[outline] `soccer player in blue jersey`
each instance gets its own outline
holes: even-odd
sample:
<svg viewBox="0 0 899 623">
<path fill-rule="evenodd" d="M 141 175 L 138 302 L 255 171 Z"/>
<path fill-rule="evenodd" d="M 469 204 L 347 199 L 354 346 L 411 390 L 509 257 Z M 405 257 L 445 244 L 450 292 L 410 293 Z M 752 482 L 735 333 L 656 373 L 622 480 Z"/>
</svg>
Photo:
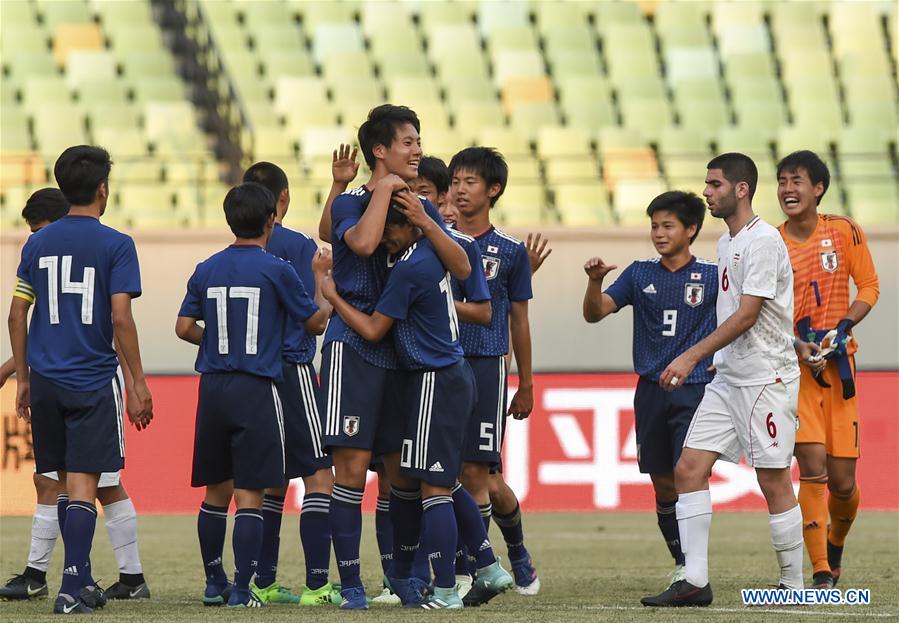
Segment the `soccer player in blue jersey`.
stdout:
<svg viewBox="0 0 899 623">
<path fill-rule="evenodd" d="M 283 406 L 286 459 L 286 480 L 303 477 L 304 491 L 300 522 L 300 533 L 306 568 L 306 581 L 301 598 L 276 582 L 282 512 L 288 485 L 266 490 L 262 511 L 264 522 L 262 549 L 252 589 L 263 603 L 299 603 L 304 606 L 330 602 L 332 589 L 328 579 L 331 543 L 328 515 L 332 483 L 331 460 L 321 446 L 321 422 L 317 405 L 319 390 L 317 376 L 312 364 L 317 339 L 301 325 L 288 321 L 285 327 L 285 340 L 282 350 L 283 380 L 276 384 Z M 266 187 L 276 199 L 276 218 L 266 251 L 290 262 L 296 271 L 308 293 L 313 294 L 316 303 L 328 316 L 331 307 L 320 295 L 320 288 L 314 275 L 321 275 L 330 268 L 330 251 L 320 250 L 308 235 L 282 226 L 290 204 L 288 178 L 281 168 L 269 162 L 258 162 L 249 167 L 242 178 L 246 182 L 256 182 Z M 313 263 L 321 264 L 319 270 L 313 272 Z"/>
<path fill-rule="evenodd" d="M 23 573 L 14 575 L 0 590 L 0 599 L 29 599 L 47 596 L 46 571 L 60 531 L 60 517 L 64 521 L 68 498 L 56 472 L 35 473 L 33 479 L 37 496 L 37 505 L 32 524 L 31 541 L 27 564 Z M 97 498 L 104 507 L 105 523 L 120 572 L 119 581 L 103 591 L 108 599 L 129 599 L 148 598 L 151 594 L 143 577 L 137 542 L 137 518 L 134 506 L 122 484 L 118 472 L 101 474 L 98 484 Z M 58 188 L 45 188 L 33 192 L 21 213 L 33 234 L 68 214 L 70 204 Z M 0 388 L 15 371 L 15 363 L 12 357 L 0 367 Z M 129 393 L 131 374 L 125 374 L 126 389 Z"/>
<path fill-rule="evenodd" d="M 343 600 L 340 607 L 348 609 L 368 607 L 359 574 L 359 546 L 361 535 L 361 504 L 366 475 L 373 454 L 383 456 L 388 475 L 399 472 L 400 439 L 386 428 L 387 415 L 395 411 L 392 371 L 397 368 L 396 353 L 391 342 L 368 343 L 337 315 L 330 321 L 325 337 L 321 370 L 322 393 L 326 422 L 323 439 L 334 460 L 335 480 L 330 509 L 332 539 L 341 577 Z M 408 189 L 407 183 L 417 177 L 421 154 L 418 118 L 411 109 L 387 104 L 373 108 L 358 132 L 359 144 L 373 175 L 367 184 L 336 197 L 330 210 L 333 263 L 332 276 L 339 294 L 350 304 L 365 313 L 373 312 L 388 274 L 387 252 L 381 246 L 387 210 L 394 192 Z M 446 232 L 433 205 L 426 201 L 423 206 L 432 220 L 421 223 L 423 235 L 430 241 L 442 263 L 455 276 L 466 279 L 472 270 L 464 251 Z M 391 500 L 391 507 L 404 507 L 404 511 L 391 509 L 395 534 L 416 534 L 421 509 L 415 498 L 404 500 L 418 492 L 401 492 Z M 409 192 L 401 192 L 396 201 L 409 210 L 422 202 Z"/>
<path fill-rule="evenodd" d="M 671 359 L 711 333 L 716 328 L 717 263 L 693 257 L 690 247 L 702 227 L 705 211 L 703 201 L 691 192 L 669 191 L 658 196 L 648 205 L 647 214 L 651 220 L 651 239 L 660 257 L 632 262 L 609 288 L 603 291 L 603 279 L 615 268 L 596 256 L 587 261 L 584 268 L 589 279 L 582 307 L 586 322 L 595 323 L 629 305 L 633 306 L 633 362 L 639 378 L 634 399 L 638 464 L 641 473 L 649 473 L 655 491 L 657 522 L 675 564 L 672 584 L 684 578 L 684 560 L 675 512 L 677 497 L 674 480 L 674 471 L 693 415 L 702 398 L 706 384 L 713 378 L 710 357 L 700 362 L 676 393 L 666 392 L 658 386 L 659 376 Z"/>
<path fill-rule="evenodd" d="M 456 477 L 461 468 L 461 448 L 474 397 L 473 377 L 458 343 L 459 329 L 449 275 L 417 225 L 426 223 L 429 217 L 422 211 L 402 211 L 397 207 L 388 212 L 383 245 L 396 261 L 373 314 L 368 315 L 351 306 L 339 296 L 332 282 L 326 282 L 325 291 L 339 315 L 364 338 L 372 342 L 382 341 L 392 328 L 399 361 L 405 371 L 400 388 L 404 395 L 400 411 L 404 416 L 400 473 L 391 475 L 391 483 L 401 491 L 421 490 L 423 513 L 421 531 L 435 571 L 435 594 L 420 606 L 426 609 L 461 608 L 463 604 L 456 591 L 454 567 L 457 526 L 453 493 L 459 489 Z M 482 306 L 489 295 L 482 280 L 469 285 Z M 480 523 L 473 503 L 474 524 Z"/>
<path fill-rule="evenodd" d="M 62 528 L 66 549 L 62 584 L 53 611 L 64 614 L 87 612 L 104 604 L 106 599 L 91 577 L 89 557 L 96 520 L 95 502 L 100 472 L 116 472 L 124 467 L 124 413 L 123 387 L 116 373 L 119 363 L 113 344 L 113 337 L 132 376 L 127 414 L 140 431 L 152 420 L 152 398 L 143 373 L 136 327 L 131 312 L 131 299 L 141 294 L 139 267 L 133 239 L 99 223 L 109 196 L 108 179 L 112 164 L 108 153 L 101 148 L 81 145 L 65 149 L 53 167 L 56 180 L 71 207 L 68 215 L 31 236 L 24 246 L 17 274 L 18 282 L 8 319 L 17 379 L 16 409 L 19 416 L 31 421 L 37 473 L 57 471 L 66 488 L 69 499 Z M 29 331 L 27 324 L 28 308 L 35 303 Z"/>
<path fill-rule="evenodd" d="M 285 458 L 283 407 L 276 384 L 284 380 L 282 354 L 288 320 L 300 324 L 313 335 L 322 333 L 327 316 L 310 298 L 292 264 L 265 251 L 275 223 L 275 197 L 262 185 L 251 182 L 232 188 L 223 201 L 226 219 L 236 239 L 232 245 L 199 264 L 189 281 L 176 324 L 177 337 L 200 346 L 195 367 L 201 374 L 191 484 L 195 487 L 206 486 L 206 494 L 198 518 L 198 533 L 207 582 L 203 604 L 258 608 L 262 603 L 250 590 L 249 585 L 263 540 L 263 491 L 284 486 Z M 233 537 L 236 572 L 232 591 L 222 566 L 227 510 L 233 494 L 237 507 Z M 197 321 L 204 320 L 205 330 Z"/>
<path fill-rule="evenodd" d="M 530 264 L 527 249 L 522 242 L 495 228 L 490 221 L 490 210 L 502 194 L 507 183 L 508 169 L 503 157 L 494 149 L 473 146 L 454 155 L 449 166 L 452 200 L 459 212 L 457 227 L 459 231 L 475 239 L 482 253 L 482 266 L 491 293 L 492 317 L 488 326 L 467 322 L 461 324 L 460 340 L 467 359 L 474 372 L 478 391 L 474 416 L 470 419 L 465 444 L 462 483 L 480 505 L 484 521 L 488 524 L 493 510 L 490 499 L 490 469 L 499 466 L 505 420 L 508 413 L 517 418 L 528 417 L 533 407 L 533 383 L 531 365 L 531 345 L 527 302 L 532 297 Z M 501 499 L 507 504 L 493 515 L 504 536 L 519 591 L 539 591 L 539 581 L 524 543 L 518 501 L 507 486 Z M 510 334 L 519 374 L 519 387 L 507 410 L 506 396 L 507 382 L 506 356 L 510 345 Z M 466 606 L 485 602 L 496 594 L 494 588 L 476 580 L 465 599 Z M 460 293 L 455 291 L 456 300 L 461 299 Z"/>
</svg>

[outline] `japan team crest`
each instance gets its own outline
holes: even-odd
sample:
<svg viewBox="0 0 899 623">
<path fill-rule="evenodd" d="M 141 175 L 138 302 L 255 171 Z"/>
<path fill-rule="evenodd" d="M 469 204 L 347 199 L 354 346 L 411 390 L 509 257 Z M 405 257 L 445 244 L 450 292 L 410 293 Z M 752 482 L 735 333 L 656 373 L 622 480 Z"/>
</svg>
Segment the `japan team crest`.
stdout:
<svg viewBox="0 0 899 623">
<path fill-rule="evenodd" d="M 343 431 L 346 435 L 351 437 L 357 435 L 360 427 L 359 424 L 360 419 L 359 416 L 344 416 L 343 421 Z"/>
<path fill-rule="evenodd" d="M 497 276 L 500 265 L 500 259 L 491 256 L 483 255 L 482 258 L 486 280 L 492 280 Z"/>
<path fill-rule="evenodd" d="M 684 302 L 691 307 L 697 307 L 704 301 L 704 284 L 700 283 L 685 283 L 684 298 Z"/>
<path fill-rule="evenodd" d="M 838 267 L 838 258 L 836 250 L 824 252 L 820 253 L 821 262 L 823 270 L 829 273 L 835 273 Z"/>
</svg>

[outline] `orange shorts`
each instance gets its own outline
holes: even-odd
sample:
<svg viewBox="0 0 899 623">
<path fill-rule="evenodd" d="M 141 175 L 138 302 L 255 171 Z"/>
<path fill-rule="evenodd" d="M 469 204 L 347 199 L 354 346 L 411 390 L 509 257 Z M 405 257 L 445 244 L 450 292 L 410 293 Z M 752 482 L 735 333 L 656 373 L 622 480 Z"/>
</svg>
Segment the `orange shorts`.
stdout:
<svg viewBox="0 0 899 623">
<path fill-rule="evenodd" d="M 827 455 L 840 458 L 859 458 L 859 424 L 857 402 L 857 395 L 845 401 L 842 396 L 842 387 L 836 364 L 830 360 L 822 373 L 823 379 L 832 387 L 823 389 L 815 380 L 808 366 L 801 365 L 800 388 L 798 402 L 799 429 L 796 435 L 796 443 L 824 443 Z M 854 358 L 849 357 L 854 376 L 855 372 Z"/>
</svg>

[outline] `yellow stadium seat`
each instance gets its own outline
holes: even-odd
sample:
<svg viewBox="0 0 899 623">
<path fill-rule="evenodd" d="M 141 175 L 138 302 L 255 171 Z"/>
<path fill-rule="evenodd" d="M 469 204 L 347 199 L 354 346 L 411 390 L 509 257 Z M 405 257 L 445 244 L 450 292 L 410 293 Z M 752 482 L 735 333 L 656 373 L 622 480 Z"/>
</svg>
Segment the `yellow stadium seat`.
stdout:
<svg viewBox="0 0 899 623">
<path fill-rule="evenodd" d="M 128 92 L 125 83 L 117 78 L 110 80 L 88 80 L 81 83 L 76 91 L 78 103 L 87 110 L 94 108 L 99 105 L 109 104 L 128 107 Z"/>
<path fill-rule="evenodd" d="M 2 132 L 0 132 L 0 144 L 3 152 L 26 152 L 32 150 L 32 141 L 29 132 L 26 117 L 18 109 L 14 104 L 5 104 L 3 107 L 3 115 Z"/>
<path fill-rule="evenodd" d="M 326 2 L 303 0 L 288 0 L 288 8 L 300 15 L 303 26 L 307 34 L 311 35 L 320 24 L 347 23 L 353 21 L 356 8 L 352 2 Z"/>
<path fill-rule="evenodd" d="M 103 38 L 99 27 L 94 23 L 73 24 L 63 23 L 56 27 L 53 37 L 53 54 L 57 65 L 63 66 L 69 53 L 74 50 L 100 50 L 103 46 Z"/>
<path fill-rule="evenodd" d="M 311 77 L 315 75 L 315 66 L 310 56 L 305 50 L 295 51 L 271 51 L 259 56 L 259 62 L 254 55 L 250 54 L 248 58 L 249 62 L 247 68 L 243 71 L 252 71 L 254 80 L 258 74 L 258 67 L 261 66 L 266 76 L 274 82 L 281 77 L 296 76 L 302 76 Z"/>
<path fill-rule="evenodd" d="M 369 40 L 369 49 L 375 62 L 379 61 L 384 54 L 400 52 L 410 54 L 420 54 L 422 50 L 421 38 L 418 31 L 412 23 L 397 23 L 388 28 L 367 33 Z M 369 4 L 365 6 L 380 6 L 380 4 Z"/>
<path fill-rule="evenodd" d="M 503 224 L 514 227 L 524 227 L 538 225 L 542 222 L 544 209 L 547 204 L 545 188 L 542 184 L 534 183 L 530 184 L 517 184 L 508 186 L 493 209 L 498 212 Z"/>
<path fill-rule="evenodd" d="M 45 29 L 51 32 L 59 25 L 63 24 L 82 23 L 86 23 L 91 21 L 93 17 L 90 8 L 86 2 L 78 1 L 58 2 L 60 1 L 45 1 L 36 2 L 36 7 L 41 16 Z M 6 12 L 6 6 L 4 6 L 4 15 Z"/>
<path fill-rule="evenodd" d="M 478 135 L 476 143 L 483 146 L 492 147 L 496 149 L 506 157 L 525 156 L 530 156 L 531 152 L 528 136 L 523 132 L 515 128 L 494 126 L 482 128 Z"/>
<path fill-rule="evenodd" d="M 240 2 L 235 4 L 238 11 L 242 13 L 245 26 L 250 32 L 263 32 L 273 26 L 292 23 L 294 21 L 290 10 L 284 2 Z"/>
<path fill-rule="evenodd" d="M 380 34 L 396 31 L 400 28 L 411 25 L 411 18 L 406 3 L 393 0 L 387 0 L 382 2 L 372 3 L 361 3 L 361 23 L 363 32 L 367 37 L 372 38 Z"/>
<path fill-rule="evenodd" d="M 277 126 L 254 126 L 252 160 L 267 160 L 292 159 L 295 152 L 295 140 L 288 135 L 283 127 Z"/>
<path fill-rule="evenodd" d="M 488 49 L 492 52 L 496 52 L 502 50 L 538 50 L 538 43 L 534 31 L 529 25 L 521 25 L 513 26 L 509 25 L 495 28 L 486 38 Z"/>
<path fill-rule="evenodd" d="M 562 51 L 547 55 L 549 67 L 553 76 L 556 80 L 565 79 L 569 77 L 591 77 L 601 75 L 601 68 L 598 55 L 593 49 L 584 52 Z"/>
<path fill-rule="evenodd" d="M 5 150 L 0 157 L 0 186 L 5 194 L 9 188 L 20 186 L 34 186 L 46 183 L 47 179 L 47 171 L 43 160 L 39 155 L 29 151 L 14 152 Z M 21 202 L 16 196 L 14 209 L 20 213 L 27 198 L 26 194 Z"/>
<path fill-rule="evenodd" d="M 646 225 L 646 208 L 651 201 L 660 194 L 667 191 L 667 186 L 661 178 L 641 177 L 634 179 L 622 179 L 618 182 L 613 191 L 613 206 L 619 221 L 622 225 Z"/>
<path fill-rule="evenodd" d="M 531 3 L 531 9 L 533 10 L 537 25 L 543 34 L 554 28 L 561 27 L 567 27 L 573 24 L 586 23 L 583 12 L 576 2 L 549 2 L 537 1 Z"/>
<path fill-rule="evenodd" d="M 379 70 L 379 74 L 382 80 L 389 81 L 394 78 L 403 77 L 424 77 L 430 75 L 430 68 L 425 56 L 419 53 L 412 54 L 405 51 L 382 52 L 376 59 L 376 64 Z"/>
<path fill-rule="evenodd" d="M 313 57 L 317 63 L 321 64 L 332 55 L 364 50 L 362 35 L 357 25 L 352 22 L 339 24 L 320 24 L 316 27 L 312 40 L 312 47 Z"/>
<path fill-rule="evenodd" d="M 711 145 L 712 134 L 700 128 L 693 129 L 670 126 L 663 129 L 659 137 L 658 148 L 660 163 L 664 170 L 666 177 L 673 187 L 684 186 L 693 187 L 704 179 L 707 162 L 712 158 Z"/>
<path fill-rule="evenodd" d="M 148 142 L 144 133 L 136 128 L 119 127 L 111 126 L 95 126 L 92 130 L 93 139 L 95 143 L 102 146 L 108 150 L 113 158 L 139 157 L 148 155 Z"/>
<path fill-rule="evenodd" d="M 346 126 L 320 126 L 318 127 L 307 127 L 303 132 L 300 138 L 300 151 L 304 158 L 322 158 L 330 160 L 334 148 L 341 143 L 353 143 L 353 130 Z"/>
<path fill-rule="evenodd" d="M 855 182 L 846 184 L 846 188 L 851 214 L 861 225 L 889 225 L 895 227 L 899 219 L 899 192 L 897 188 L 895 179 L 888 180 Z"/>
<path fill-rule="evenodd" d="M 432 155 L 440 158 L 448 163 L 450 158 L 456 153 L 461 150 L 472 145 L 473 141 L 466 139 L 462 132 L 455 129 L 434 129 L 422 128 L 422 148 L 426 155 Z"/>
<path fill-rule="evenodd" d="M 538 128 L 544 125 L 554 125 L 559 123 L 560 119 L 558 111 L 554 103 L 550 102 L 544 103 L 521 103 L 516 105 L 510 112 L 510 122 L 512 126 L 522 131 L 531 138 L 534 137 Z"/>
<path fill-rule="evenodd" d="M 124 185 L 135 184 L 155 184 L 160 182 L 162 178 L 162 167 L 156 158 L 145 158 L 123 157 L 120 160 L 114 152 L 110 152 L 115 162 L 110 174 L 110 186 L 114 189 L 119 188 Z"/>
<path fill-rule="evenodd" d="M 14 2 L 12 3 L 5 3 L 3 7 L 3 24 L 13 28 L 17 28 L 21 26 L 28 26 L 36 23 L 37 16 L 34 10 L 35 6 L 29 2 Z"/>
<path fill-rule="evenodd" d="M 602 160 L 603 178 L 607 186 L 614 191 L 622 180 L 633 179 L 655 179 L 659 174 L 659 170 L 655 155 L 651 149 L 622 149 L 603 150 Z"/>
<path fill-rule="evenodd" d="M 160 212 L 165 213 L 174 212 L 174 193 L 172 188 L 156 183 L 131 183 L 129 184 L 120 184 L 114 194 L 118 194 L 118 200 L 113 207 L 123 211 L 130 216 L 134 214 Z"/>
<path fill-rule="evenodd" d="M 504 121 L 502 109 L 496 101 L 479 101 L 465 100 L 457 102 L 453 108 L 454 129 L 465 141 L 473 141 L 482 128 L 502 125 Z M 425 133 L 428 128 L 424 128 Z"/>
<path fill-rule="evenodd" d="M 421 123 L 421 128 L 441 128 L 446 129 L 450 127 L 448 112 L 443 103 L 438 100 L 433 100 L 425 99 L 418 101 L 412 99 L 408 99 L 407 103 L 416 113 Z"/>
<path fill-rule="evenodd" d="M 718 78 L 718 62 L 714 52 L 710 47 L 671 47 L 666 50 L 664 58 L 666 63 L 667 81 L 669 85 L 675 86 L 684 81 L 707 78 Z"/>
<path fill-rule="evenodd" d="M 523 77 L 540 77 L 545 75 L 545 67 L 541 54 L 536 51 L 497 51 L 493 56 L 494 79 L 497 86 L 502 88 L 509 79 Z"/>
<path fill-rule="evenodd" d="M 176 202 L 179 211 L 194 214 L 197 223 L 207 227 L 227 228 L 223 212 L 223 201 L 230 187 L 222 184 L 213 183 L 211 184 L 187 184 L 176 188 Z"/>
<path fill-rule="evenodd" d="M 478 7 L 477 22 L 482 35 L 487 38 L 498 30 L 510 26 L 525 26 L 529 25 L 528 7 L 526 3 L 515 0 L 497 0 L 492 2 L 480 2 Z"/>
<path fill-rule="evenodd" d="M 380 82 L 375 78 L 349 77 L 340 77 L 328 81 L 332 95 L 332 99 L 336 102 L 351 101 L 351 100 L 372 102 L 384 99 L 384 89 Z"/>
<path fill-rule="evenodd" d="M 419 20 L 426 38 L 430 39 L 435 29 L 445 25 L 470 24 L 478 8 L 478 3 L 471 0 L 462 0 L 451 2 L 421 2 L 419 8 Z"/>
<path fill-rule="evenodd" d="M 668 99 L 642 98 L 631 98 L 620 103 L 624 127 L 636 129 L 647 139 L 655 141 L 663 128 L 673 123 L 673 115 Z"/>
<path fill-rule="evenodd" d="M 296 106 L 285 114 L 285 126 L 284 131 L 291 137 L 295 139 L 299 139 L 307 127 L 332 126 L 336 124 L 337 120 L 334 106 L 328 103 L 313 104 Z"/>
<path fill-rule="evenodd" d="M 719 52 L 725 61 L 733 56 L 769 52 L 771 48 L 771 43 L 767 28 L 763 23 L 755 24 L 735 23 L 725 27 L 718 37 Z"/>
<path fill-rule="evenodd" d="M 719 38 L 735 24 L 746 24 L 757 25 L 762 24 L 764 8 L 761 2 L 753 0 L 748 0 L 740 2 L 731 1 L 713 2 L 711 8 L 711 22 L 712 30 Z"/>
<path fill-rule="evenodd" d="M 261 32 L 251 34 L 251 38 L 254 48 L 262 59 L 274 53 L 286 53 L 303 54 L 305 49 L 299 28 L 292 24 L 283 24 L 276 26 L 271 26 Z M 324 53 L 328 50 L 332 50 L 333 47 L 320 50 Z M 321 62 L 322 57 L 316 57 L 316 62 Z M 355 50 L 356 49 L 348 45 L 347 50 Z"/>
<path fill-rule="evenodd" d="M 274 109 L 281 114 L 285 114 L 296 108 L 299 104 L 306 105 L 323 105 L 327 103 L 327 92 L 325 83 L 321 78 L 309 76 L 283 76 L 276 79 L 275 86 Z"/>
<path fill-rule="evenodd" d="M 470 52 L 474 51 L 480 53 L 480 40 L 472 24 L 449 24 L 436 26 L 427 37 L 428 55 L 436 63 L 439 59 L 453 56 L 456 52 Z"/>
<path fill-rule="evenodd" d="M 364 80 L 373 78 L 374 74 L 368 55 L 360 50 L 353 52 L 335 52 L 329 55 L 322 63 L 322 75 L 328 83 L 332 83 L 336 80 L 357 79 Z"/>
<path fill-rule="evenodd" d="M 612 126 L 610 127 L 602 128 L 597 135 L 597 141 L 599 152 L 602 155 L 606 150 L 629 149 L 642 149 L 650 147 L 645 137 L 637 130 L 630 128 Z"/>
<path fill-rule="evenodd" d="M 165 50 L 159 29 L 154 24 L 129 24 L 108 24 L 105 31 L 111 43 L 113 50 L 119 54 L 123 54 L 132 51 L 156 52 Z"/>
<path fill-rule="evenodd" d="M 554 185 L 553 190 L 556 209 L 560 215 L 563 225 L 570 227 L 586 227 L 608 225 L 612 223 L 612 218 L 608 201 L 608 194 L 602 183 L 597 181 L 588 183 L 566 183 Z"/>
<path fill-rule="evenodd" d="M 176 159 L 162 162 L 163 175 L 166 183 L 171 184 L 181 184 L 202 182 L 209 183 L 218 182 L 220 177 L 219 165 L 216 160 L 205 158 L 195 158 L 190 159 Z"/>
<path fill-rule="evenodd" d="M 433 59 L 437 72 L 441 79 L 454 78 L 465 78 L 470 77 L 478 79 L 487 78 L 489 74 L 484 56 L 478 48 L 458 51 L 445 56 Z"/>
<path fill-rule="evenodd" d="M 516 107 L 521 104 L 544 103 L 552 102 L 554 98 L 552 83 L 547 76 L 537 76 L 533 77 L 511 77 L 504 82 L 501 89 L 501 96 L 504 110 L 508 115 Z"/>
<path fill-rule="evenodd" d="M 196 123 L 195 112 L 192 104 L 186 101 L 174 102 L 154 102 L 144 104 L 144 126 L 148 138 L 152 141 L 164 136 L 183 133 L 188 133 L 196 129 Z"/>
<path fill-rule="evenodd" d="M 578 157 L 557 157 L 543 161 L 546 179 L 549 184 L 566 183 L 575 182 L 579 183 L 595 181 L 599 179 L 599 167 L 595 157 L 591 154 Z"/>
<path fill-rule="evenodd" d="M 102 80 L 115 80 L 117 76 L 117 66 L 115 58 L 111 52 L 98 50 L 73 50 L 68 55 L 65 69 L 66 83 L 72 89 L 76 88 L 85 81 Z"/>
<path fill-rule="evenodd" d="M 530 155 L 525 155 L 511 156 L 503 154 L 509 169 L 509 185 L 528 184 L 534 184 L 541 182 L 541 166 L 539 160 Z"/>
<path fill-rule="evenodd" d="M 171 76 L 175 74 L 175 67 L 172 54 L 165 50 L 149 51 L 131 50 L 119 56 L 125 77 L 132 80 L 142 77 L 158 76 L 156 77 Z"/>
<path fill-rule="evenodd" d="M 388 98 L 398 102 L 405 102 L 413 100 L 417 102 L 440 102 L 438 84 L 430 77 L 398 77 L 389 81 L 387 85 L 387 92 Z"/>
<path fill-rule="evenodd" d="M 588 156 L 592 154 L 589 134 L 578 128 L 558 126 L 544 126 L 538 129 L 536 137 L 537 154 L 542 158 L 547 159 L 557 157 Z"/>
</svg>

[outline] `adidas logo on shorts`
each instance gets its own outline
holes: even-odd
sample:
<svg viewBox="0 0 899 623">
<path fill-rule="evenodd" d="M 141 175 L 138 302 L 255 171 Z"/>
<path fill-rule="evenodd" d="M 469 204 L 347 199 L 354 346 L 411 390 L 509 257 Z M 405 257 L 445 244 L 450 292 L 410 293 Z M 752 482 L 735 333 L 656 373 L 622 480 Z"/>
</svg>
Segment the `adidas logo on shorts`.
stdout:
<svg viewBox="0 0 899 623">
<path fill-rule="evenodd" d="M 440 473 L 444 472 L 444 469 L 439 461 L 437 462 L 436 462 L 430 467 L 428 471 L 431 472 L 440 472 Z"/>
</svg>

